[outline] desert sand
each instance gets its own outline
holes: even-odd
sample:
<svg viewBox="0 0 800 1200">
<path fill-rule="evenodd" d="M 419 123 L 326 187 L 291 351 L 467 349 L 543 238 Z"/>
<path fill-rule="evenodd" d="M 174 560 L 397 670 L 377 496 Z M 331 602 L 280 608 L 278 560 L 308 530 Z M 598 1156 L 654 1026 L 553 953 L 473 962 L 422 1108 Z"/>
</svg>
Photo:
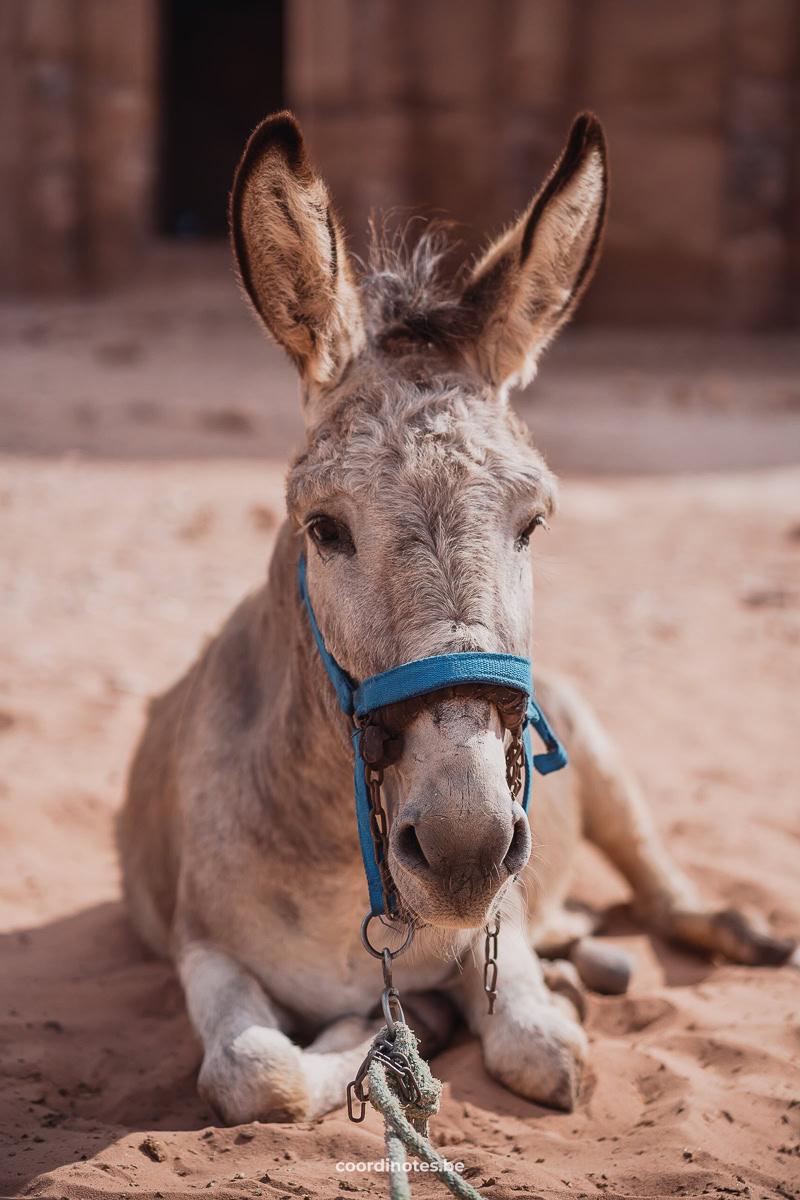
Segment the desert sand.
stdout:
<svg viewBox="0 0 800 1200">
<path fill-rule="evenodd" d="M 381 1132 L 374 1112 L 356 1128 L 341 1110 L 312 1125 L 220 1128 L 194 1091 L 200 1054 L 170 965 L 148 958 L 125 923 L 112 840 L 112 821 L 147 698 L 177 677 L 235 602 L 262 579 L 282 510 L 283 461 L 297 430 L 289 374 L 229 304 L 228 284 L 210 297 L 197 286 L 192 318 L 168 318 L 168 297 L 139 297 L 133 307 L 87 305 L 5 313 L 0 476 L 0 856 L 0 1195 L 82 1199 L 131 1195 L 171 1200 L 207 1190 L 218 1197 L 386 1196 L 383 1177 L 336 1171 L 336 1162 L 381 1159 Z M 758 912 L 778 936 L 800 932 L 800 739 L 797 726 L 800 647 L 800 468 L 796 363 L 772 355 L 768 388 L 758 387 L 759 359 L 723 370 L 685 362 L 668 370 L 635 363 L 621 372 L 577 340 L 578 365 L 543 370 L 541 413 L 527 397 L 522 405 L 562 472 L 562 510 L 548 539 L 537 539 L 536 661 L 569 673 L 595 704 L 647 790 L 659 827 L 674 856 L 711 896 Z M 800 970 L 735 967 L 665 944 L 631 924 L 619 878 L 588 848 L 577 869 L 573 895 L 607 911 L 604 936 L 635 954 L 636 969 L 628 996 L 589 998 L 591 1063 L 575 1113 L 555 1113 L 517 1098 L 486 1077 L 476 1043 L 464 1034 L 432 1066 L 446 1086 L 432 1140 L 492 1200 L 544 1197 L 800 1196 Z M 413 1183 L 415 1197 L 447 1194 L 423 1177 Z M 263 399 L 256 378 L 272 381 L 272 408 Z"/>
</svg>

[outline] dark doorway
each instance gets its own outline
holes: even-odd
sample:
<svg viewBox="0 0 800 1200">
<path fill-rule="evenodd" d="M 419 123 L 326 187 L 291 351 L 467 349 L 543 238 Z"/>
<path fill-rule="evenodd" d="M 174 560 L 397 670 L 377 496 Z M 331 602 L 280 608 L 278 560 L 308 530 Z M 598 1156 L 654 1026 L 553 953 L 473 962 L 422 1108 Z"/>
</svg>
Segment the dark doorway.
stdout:
<svg viewBox="0 0 800 1200">
<path fill-rule="evenodd" d="M 235 166 L 250 132 L 262 117 L 283 106 L 283 0 L 161 0 L 161 134 L 158 209 L 159 232 L 184 237 L 218 236 L 225 233 L 227 200 Z"/>
</svg>

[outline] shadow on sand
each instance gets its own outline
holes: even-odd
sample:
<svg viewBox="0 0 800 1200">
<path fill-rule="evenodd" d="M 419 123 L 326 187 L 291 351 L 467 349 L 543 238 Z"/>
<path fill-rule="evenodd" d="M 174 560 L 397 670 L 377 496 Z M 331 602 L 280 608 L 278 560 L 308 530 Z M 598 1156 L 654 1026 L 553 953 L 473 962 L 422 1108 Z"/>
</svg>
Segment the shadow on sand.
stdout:
<svg viewBox="0 0 800 1200">
<path fill-rule="evenodd" d="M 121 903 L 105 903 L 37 928 L 6 934 L 0 940 L 3 983 L 0 1034 L 3 1063 L 3 1085 L 0 1097 L 0 1128 L 10 1143 L 0 1159 L 0 1195 L 18 1194 L 32 1177 L 93 1155 L 125 1134 L 138 1129 L 200 1129 L 214 1120 L 197 1095 L 194 1084 L 201 1053 L 186 1016 L 181 990 L 170 965 L 147 956 L 126 923 Z"/>
</svg>

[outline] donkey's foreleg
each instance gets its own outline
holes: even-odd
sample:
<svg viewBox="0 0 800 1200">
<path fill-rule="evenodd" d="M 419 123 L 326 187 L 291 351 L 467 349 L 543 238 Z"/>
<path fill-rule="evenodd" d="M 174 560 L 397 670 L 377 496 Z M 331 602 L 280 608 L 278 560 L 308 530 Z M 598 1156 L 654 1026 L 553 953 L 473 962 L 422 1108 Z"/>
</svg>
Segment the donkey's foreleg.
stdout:
<svg viewBox="0 0 800 1200">
<path fill-rule="evenodd" d="M 614 747 L 592 714 L 579 701 L 573 712 L 575 744 L 571 759 L 578 775 L 586 838 L 599 846 L 632 886 L 635 912 L 643 922 L 670 939 L 679 940 L 706 951 L 720 953 L 734 961 L 749 964 L 777 964 L 787 960 L 795 942 L 773 938 L 735 908 L 721 909 L 701 899 L 692 883 L 672 861 L 661 844 L 646 803 L 637 783 L 625 770 Z"/>
<path fill-rule="evenodd" d="M 228 1124 L 261 1121 L 292 1121 L 313 1119 L 344 1103 L 347 1083 L 353 1078 L 369 1047 L 377 1024 L 355 1017 L 344 1018 L 327 1028 L 305 1052 L 300 1049 L 279 1029 L 280 1016 L 255 977 L 229 955 L 205 943 L 194 942 L 181 947 L 177 959 L 189 1015 L 202 1040 L 205 1052 L 198 1080 L 198 1090 Z"/>
<path fill-rule="evenodd" d="M 548 1106 L 571 1110 L 576 1103 L 588 1047 L 584 1031 L 571 1014 L 574 1010 L 564 997 L 552 994 L 545 982 L 540 961 L 515 922 L 521 923 L 521 915 L 504 918 L 498 942 L 498 988 L 494 1014 L 489 1015 L 483 983 L 482 941 L 476 950 L 475 961 L 468 962 L 452 996 L 462 1009 L 470 1029 L 481 1041 L 485 1066 L 490 1075 L 516 1093 Z"/>
</svg>

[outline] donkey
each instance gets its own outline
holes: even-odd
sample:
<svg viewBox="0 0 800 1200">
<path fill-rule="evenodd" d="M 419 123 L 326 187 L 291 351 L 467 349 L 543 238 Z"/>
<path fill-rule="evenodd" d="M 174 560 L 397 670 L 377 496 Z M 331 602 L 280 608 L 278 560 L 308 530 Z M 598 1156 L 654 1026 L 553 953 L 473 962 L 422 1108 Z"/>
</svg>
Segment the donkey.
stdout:
<svg viewBox="0 0 800 1200">
<path fill-rule="evenodd" d="M 353 813 L 353 731 L 328 680 L 298 588 L 298 559 L 305 555 L 308 591 L 324 644 L 354 682 L 423 656 L 465 652 L 530 654 L 534 591 L 528 544 L 556 509 L 556 481 L 508 401 L 509 390 L 532 381 L 541 352 L 572 314 L 596 264 L 607 204 L 606 151 L 601 125 L 591 113 L 578 116 L 552 173 L 522 216 L 455 280 L 444 277 L 440 234 L 427 232 L 412 250 L 378 241 L 357 275 L 324 185 L 311 167 L 296 118 L 284 111 L 265 120 L 251 136 L 235 176 L 230 208 L 233 250 L 242 287 L 255 312 L 297 367 L 306 434 L 287 471 L 287 510 L 264 586 L 244 600 L 184 677 L 153 702 L 132 766 L 118 836 L 127 905 L 140 936 L 155 953 L 174 959 L 204 1052 L 198 1088 L 225 1122 L 311 1120 L 340 1105 L 376 1030 L 377 965 L 362 949 L 359 928 L 368 900 Z M 532 1101 L 569 1110 L 576 1102 L 587 1050 L 574 974 L 538 955 L 572 946 L 591 931 L 588 917 L 565 907 L 574 852 L 581 835 L 596 843 L 630 883 L 637 915 L 662 935 L 745 964 L 775 964 L 787 958 L 794 944 L 767 936 L 738 912 L 706 904 L 660 846 L 642 797 L 595 717 L 566 684 L 537 676 L 537 696 L 570 750 L 570 769 L 534 782 L 529 820 L 506 784 L 506 725 L 491 692 L 434 691 L 406 717 L 399 757 L 385 772 L 383 796 L 389 821 L 386 864 L 403 911 L 418 927 L 413 947 L 394 969 L 412 1025 L 430 1049 L 443 1044 L 459 1018 L 480 1041 L 486 1069 L 497 1081 Z M 497 1009 L 488 1014 L 478 943 L 502 908 Z"/>
</svg>

